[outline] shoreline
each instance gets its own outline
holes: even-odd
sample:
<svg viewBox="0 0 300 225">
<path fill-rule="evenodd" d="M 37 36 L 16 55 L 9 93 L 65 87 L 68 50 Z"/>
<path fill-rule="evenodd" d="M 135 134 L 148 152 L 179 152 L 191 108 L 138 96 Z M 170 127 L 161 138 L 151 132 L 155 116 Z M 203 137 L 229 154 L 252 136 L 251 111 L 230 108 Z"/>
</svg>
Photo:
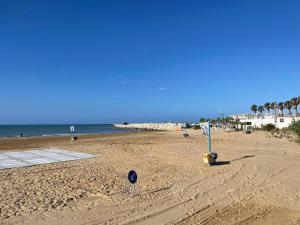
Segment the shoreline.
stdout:
<svg viewBox="0 0 300 225">
<path fill-rule="evenodd" d="M 64 136 L 75 135 L 77 136 L 94 134 L 121 133 L 128 132 L 127 130 L 114 128 L 112 124 L 76 124 L 72 125 L 64 124 L 49 124 L 51 125 L 43 124 L 38 125 L 32 124 L 34 125 L 0 125 L 0 138 L 8 138 L 31 137 L 39 137 L 46 136 L 44 137 L 60 136 Z M 73 132 L 69 129 L 74 126 L 75 130 L 74 128 Z"/>
<path fill-rule="evenodd" d="M 27 138 L 52 137 L 64 137 L 79 136 L 94 135 L 111 134 L 117 134 L 128 133 L 132 133 L 141 131 L 142 130 L 134 129 L 119 129 L 114 132 L 99 132 L 81 133 L 74 133 L 56 134 L 48 134 L 36 135 L 32 135 L 28 136 L 24 135 L 21 137 L 20 135 L 8 136 L 0 136 L 0 140 L 3 139 L 18 139 Z"/>
<path fill-rule="evenodd" d="M 112 133 L 108 133 L 86 134 L 82 134 L 79 139 L 75 141 L 71 141 L 71 137 L 70 135 L 66 136 L 38 136 L 22 137 L 18 137 L 0 138 L 0 151 L 19 150 L 21 150 L 42 147 L 47 147 L 52 146 L 51 143 L 62 144 L 79 143 L 83 141 L 87 141 L 96 139 L 101 138 L 108 138 L 128 136 L 136 134 L 142 134 L 147 132 L 145 131 L 127 131 L 129 132 Z"/>
</svg>

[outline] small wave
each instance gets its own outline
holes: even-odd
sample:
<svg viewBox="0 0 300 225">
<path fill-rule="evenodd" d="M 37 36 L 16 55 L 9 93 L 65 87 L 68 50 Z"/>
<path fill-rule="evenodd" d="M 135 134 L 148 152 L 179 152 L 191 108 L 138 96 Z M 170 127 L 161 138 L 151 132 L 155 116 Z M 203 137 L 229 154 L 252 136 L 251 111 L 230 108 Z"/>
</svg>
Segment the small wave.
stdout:
<svg viewBox="0 0 300 225">
<path fill-rule="evenodd" d="M 66 136 L 71 135 L 66 133 L 64 134 L 47 134 L 39 135 L 43 137 L 47 137 L 60 136 Z"/>
</svg>

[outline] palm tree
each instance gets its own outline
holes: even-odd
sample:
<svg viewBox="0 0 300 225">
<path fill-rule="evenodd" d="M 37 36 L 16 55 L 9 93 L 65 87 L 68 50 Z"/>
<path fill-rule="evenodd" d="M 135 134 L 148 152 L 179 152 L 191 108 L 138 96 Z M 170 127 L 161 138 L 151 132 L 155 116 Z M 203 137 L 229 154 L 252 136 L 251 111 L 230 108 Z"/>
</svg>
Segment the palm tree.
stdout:
<svg viewBox="0 0 300 225">
<path fill-rule="evenodd" d="M 207 122 L 206 121 L 206 119 L 204 118 L 200 118 L 199 123 Z"/>
<path fill-rule="evenodd" d="M 271 104 L 268 102 L 264 104 L 264 108 L 268 111 L 268 114 L 270 112 Z"/>
<path fill-rule="evenodd" d="M 291 115 L 291 111 L 292 105 L 290 101 L 286 101 L 284 104 L 284 106 L 287 110 L 288 108 L 288 114 Z"/>
<path fill-rule="evenodd" d="M 300 96 L 298 96 L 297 101 L 298 105 L 300 105 Z M 297 115 L 295 116 L 298 116 L 298 109 L 297 111 Z"/>
<path fill-rule="evenodd" d="M 263 106 L 259 106 L 257 109 L 257 111 L 259 111 L 261 115 L 263 113 L 264 109 L 264 107 Z"/>
<path fill-rule="evenodd" d="M 298 111 L 297 108 L 300 103 L 300 97 L 298 102 L 298 98 L 294 97 L 296 98 L 292 98 L 291 101 L 290 101 L 295 110 L 296 114 L 296 117 L 298 115 Z"/>
<path fill-rule="evenodd" d="M 300 105 L 300 95 L 299 97 L 298 95 L 297 100 L 298 105 Z M 297 114 L 296 116 L 298 116 L 298 110 L 296 110 Z"/>
<path fill-rule="evenodd" d="M 251 111 L 255 113 L 256 115 L 257 109 L 257 105 L 253 104 L 251 107 Z"/>
<path fill-rule="evenodd" d="M 276 102 L 272 102 L 270 105 L 270 110 L 271 108 L 274 112 L 275 115 L 276 113 Z"/>
<path fill-rule="evenodd" d="M 284 108 L 284 104 L 285 103 L 282 102 L 278 103 L 277 108 L 278 106 L 278 108 L 281 112 L 282 117 L 284 114 L 283 110 Z"/>
</svg>

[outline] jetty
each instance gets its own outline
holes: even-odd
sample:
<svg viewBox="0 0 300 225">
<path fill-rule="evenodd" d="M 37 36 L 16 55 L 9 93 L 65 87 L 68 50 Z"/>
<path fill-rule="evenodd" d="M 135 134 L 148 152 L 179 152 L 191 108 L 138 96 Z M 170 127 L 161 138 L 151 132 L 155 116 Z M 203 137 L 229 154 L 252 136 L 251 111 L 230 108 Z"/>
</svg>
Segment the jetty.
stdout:
<svg viewBox="0 0 300 225">
<path fill-rule="evenodd" d="M 163 131 L 177 130 L 182 128 L 183 124 L 179 123 L 131 123 L 129 124 L 126 123 L 122 124 L 113 124 L 113 127 L 117 128 L 126 129 L 131 129 L 144 130 Z"/>
</svg>

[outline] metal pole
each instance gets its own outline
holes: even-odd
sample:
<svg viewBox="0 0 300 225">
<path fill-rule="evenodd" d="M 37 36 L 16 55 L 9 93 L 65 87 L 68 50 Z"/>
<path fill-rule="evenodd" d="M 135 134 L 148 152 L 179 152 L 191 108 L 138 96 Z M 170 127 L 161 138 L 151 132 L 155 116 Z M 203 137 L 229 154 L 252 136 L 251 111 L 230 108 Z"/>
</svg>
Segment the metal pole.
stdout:
<svg viewBox="0 0 300 225">
<path fill-rule="evenodd" d="M 210 121 L 208 121 L 208 149 L 209 155 L 211 152 L 211 134 L 210 125 Z"/>
<path fill-rule="evenodd" d="M 277 115 L 276 110 L 277 104 L 275 101 L 274 108 L 274 122 L 277 123 Z"/>
</svg>

